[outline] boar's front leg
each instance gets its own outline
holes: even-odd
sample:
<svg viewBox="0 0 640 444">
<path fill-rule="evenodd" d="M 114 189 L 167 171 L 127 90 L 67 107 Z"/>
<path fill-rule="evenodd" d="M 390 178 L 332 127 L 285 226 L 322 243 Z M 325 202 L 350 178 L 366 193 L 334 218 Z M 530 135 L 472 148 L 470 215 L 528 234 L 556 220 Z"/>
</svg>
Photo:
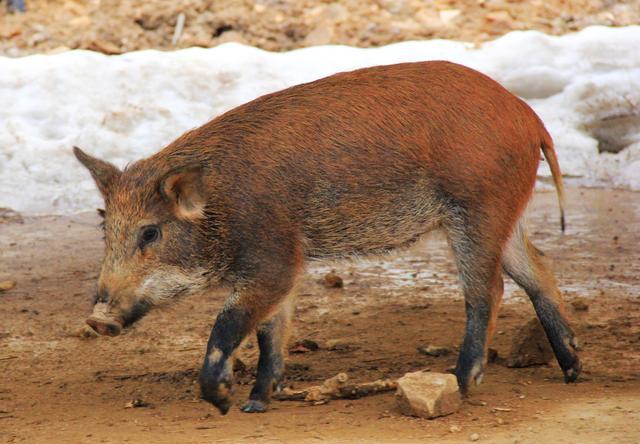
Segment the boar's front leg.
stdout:
<svg viewBox="0 0 640 444">
<path fill-rule="evenodd" d="M 265 412 L 270 401 L 271 394 L 274 389 L 280 390 L 284 375 L 284 350 L 287 344 L 290 323 L 293 312 L 293 297 L 289 297 L 282 305 L 277 314 L 272 319 L 258 327 L 257 338 L 260 352 L 256 380 L 248 401 L 240 409 L 246 413 L 260 413 Z"/>
<path fill-rule="evenodd" d="M 246 336 L 272 315 L 291 291 L 296 277 L 302 267 L 302 255 L 294 253 L 295 249 L 289 250 L 293 252 L 285 258 L 280 254 L 285 250 L 280 248 L 261 258 L 257 257 L 253 258 L 251 269 L 254 276 L 250 279 L 245 278 L 242 285 L 238 285 L 226 302 L 216 320 L 207 345 L 207 350 L 200 376 L 201 396 L 219 409 L 222 414 L 226 414 L 231 406 L 231 391 L 233 379 L 232 358 L 234 352 Z M 260 333 L 264 345 L 261 344 L 261 360 L 267 359 L 262 357 L 263 347 L 265 352 L 268 348 L 266 344 L 273 335 L 273 330 Z M 263 381 L 256 382 L 259 391 L 263 391 Z M 267 375 L 266 369 L 262 377 Z"/>
</svg>

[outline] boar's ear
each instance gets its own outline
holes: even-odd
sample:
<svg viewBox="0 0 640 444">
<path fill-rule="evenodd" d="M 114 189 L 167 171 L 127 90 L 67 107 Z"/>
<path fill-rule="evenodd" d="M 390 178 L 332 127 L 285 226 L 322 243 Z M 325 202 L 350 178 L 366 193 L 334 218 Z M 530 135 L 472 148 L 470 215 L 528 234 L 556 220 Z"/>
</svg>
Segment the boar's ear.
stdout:
<svg viewBox="0 0 640 444">
<path fill-rule="evenodd" d="M 103 197 L 107 196 L 111 183 L 121 175 L 121 171 L 112 164 L 93 157 L 85 153 L 79 147 L 73 146 L 73 152 L 76 157 L 89 171 Z"/>
<path fill-rule="evenodd" d="M 163 178 L 160 184 L 160 192 L 173 207 L 174 212 L 178 218 L 195 220 L 203 217 L 206 203 L 206 198 L 202 181 L 202 170 L 198 167 L 176 169 L 172 171 Z"/>
</svg>

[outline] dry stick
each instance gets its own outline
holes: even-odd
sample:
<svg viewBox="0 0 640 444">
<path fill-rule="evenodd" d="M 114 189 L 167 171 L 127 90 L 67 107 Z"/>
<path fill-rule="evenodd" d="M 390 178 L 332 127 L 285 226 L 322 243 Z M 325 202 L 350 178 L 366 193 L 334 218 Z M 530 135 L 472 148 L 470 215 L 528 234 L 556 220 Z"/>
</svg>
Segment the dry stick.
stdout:
<svg viewBox="0 0 640 444">
<path fill-rule="evenodd" d="M 373 382 L 361 383 L 347 383 L 348 379 L 348 374 L 341 373 L 324 381 L 323 385 L 309 387 L 305 389 L 295 390 L 286 388 L 272 396 L 279 401 L 292 400 L 315 402 L 331 399 L 355 399 L 384 392 L 395 390 L 397 387 L 397 383 L 389 379 L 381 380 L 377 380 Z"/>
<path fill-rule="evenodd" d="M 185 17 L 184 13 L 180 13 L 177 17 L 176 24 L 174 32 L 172 39 L 172 45 L 175 46 L 178 42 L 182 34 L 184 27 L 185 21 Z"/>
<path fill-rule="evenodd" d="M 15 359 L 19 357 L 17 356 L 13 355 L 15 356 L 8 356 L 0 357 L 0 361 L 8 360 L 13 359 Z"/>
</svg>

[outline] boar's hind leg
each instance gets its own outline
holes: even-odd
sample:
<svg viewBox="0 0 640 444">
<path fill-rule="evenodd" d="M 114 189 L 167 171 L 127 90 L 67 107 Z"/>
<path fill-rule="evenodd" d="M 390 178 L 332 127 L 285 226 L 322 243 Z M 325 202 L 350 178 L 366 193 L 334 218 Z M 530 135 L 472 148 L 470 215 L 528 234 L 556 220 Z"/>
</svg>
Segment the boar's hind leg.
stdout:
<svg viewBox="0 0 640 444">
<path fill-rule="evenodd" d="M 485 367 L 488 343 L 494 332 L 499 305 L 501 301 L 503 292 L 503 283 L 500 265 L 500 242 L 490 236 L 482 237 L 483 230 L 465 222 L 458 221 L 455 225 L 448 227 L 448 238 L 454 253 L 464 295 L 467 319 L 463 342 L 458 359 L 455 372 L 457 377 L 461 392 L 466 395 L 472 381 L 478 386 L 481 382 Z"/>
<path fill-rule="evenodd" d="M 566 382 L 574 382 L 582 369 L 577 353 L 578 343 L 564 313 L 562 300 L 551 269 L 543 255 L 529 240 L 521 223 L 519 223 L 505 249 L 503 257 L 503 267 L 505 272 L 520 286 L 525 290 L 533 304 L 538 317 L 545 331 L 560 366 L 564 373 Z"/>
<path fill-rule="evenodd" d="M 241 411 L 248 413 L 260 413 L 265 412 L 270 401 L 270 397 L 273 389 L 280 390 L 284 375 L 284 349 L 287 344 L 290 323 L 293 310 L 293 297 L 290 296 L 281 306 L 279 310 L 273 318 L 259 326 L 257 333 L 257 338 L 260 352 L 256 380 L 248 401 L 242 406 Z"/>
</svg>

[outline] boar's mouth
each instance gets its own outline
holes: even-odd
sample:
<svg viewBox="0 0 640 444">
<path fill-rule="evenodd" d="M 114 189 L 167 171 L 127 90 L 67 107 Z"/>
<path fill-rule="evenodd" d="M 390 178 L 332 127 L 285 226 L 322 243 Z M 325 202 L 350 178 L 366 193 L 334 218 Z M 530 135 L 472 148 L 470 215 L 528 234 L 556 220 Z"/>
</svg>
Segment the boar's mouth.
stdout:
<svg viewBox="0 0 640 444">
<path fill-rule="evenodd" d="M 123 327 L 127 327 L 133 324 L 139 320 L 147 314 L 151 306 L 152 305 L 144 301 L 137 301 L 133 307 L 122 315 Z"/>
</svg>

